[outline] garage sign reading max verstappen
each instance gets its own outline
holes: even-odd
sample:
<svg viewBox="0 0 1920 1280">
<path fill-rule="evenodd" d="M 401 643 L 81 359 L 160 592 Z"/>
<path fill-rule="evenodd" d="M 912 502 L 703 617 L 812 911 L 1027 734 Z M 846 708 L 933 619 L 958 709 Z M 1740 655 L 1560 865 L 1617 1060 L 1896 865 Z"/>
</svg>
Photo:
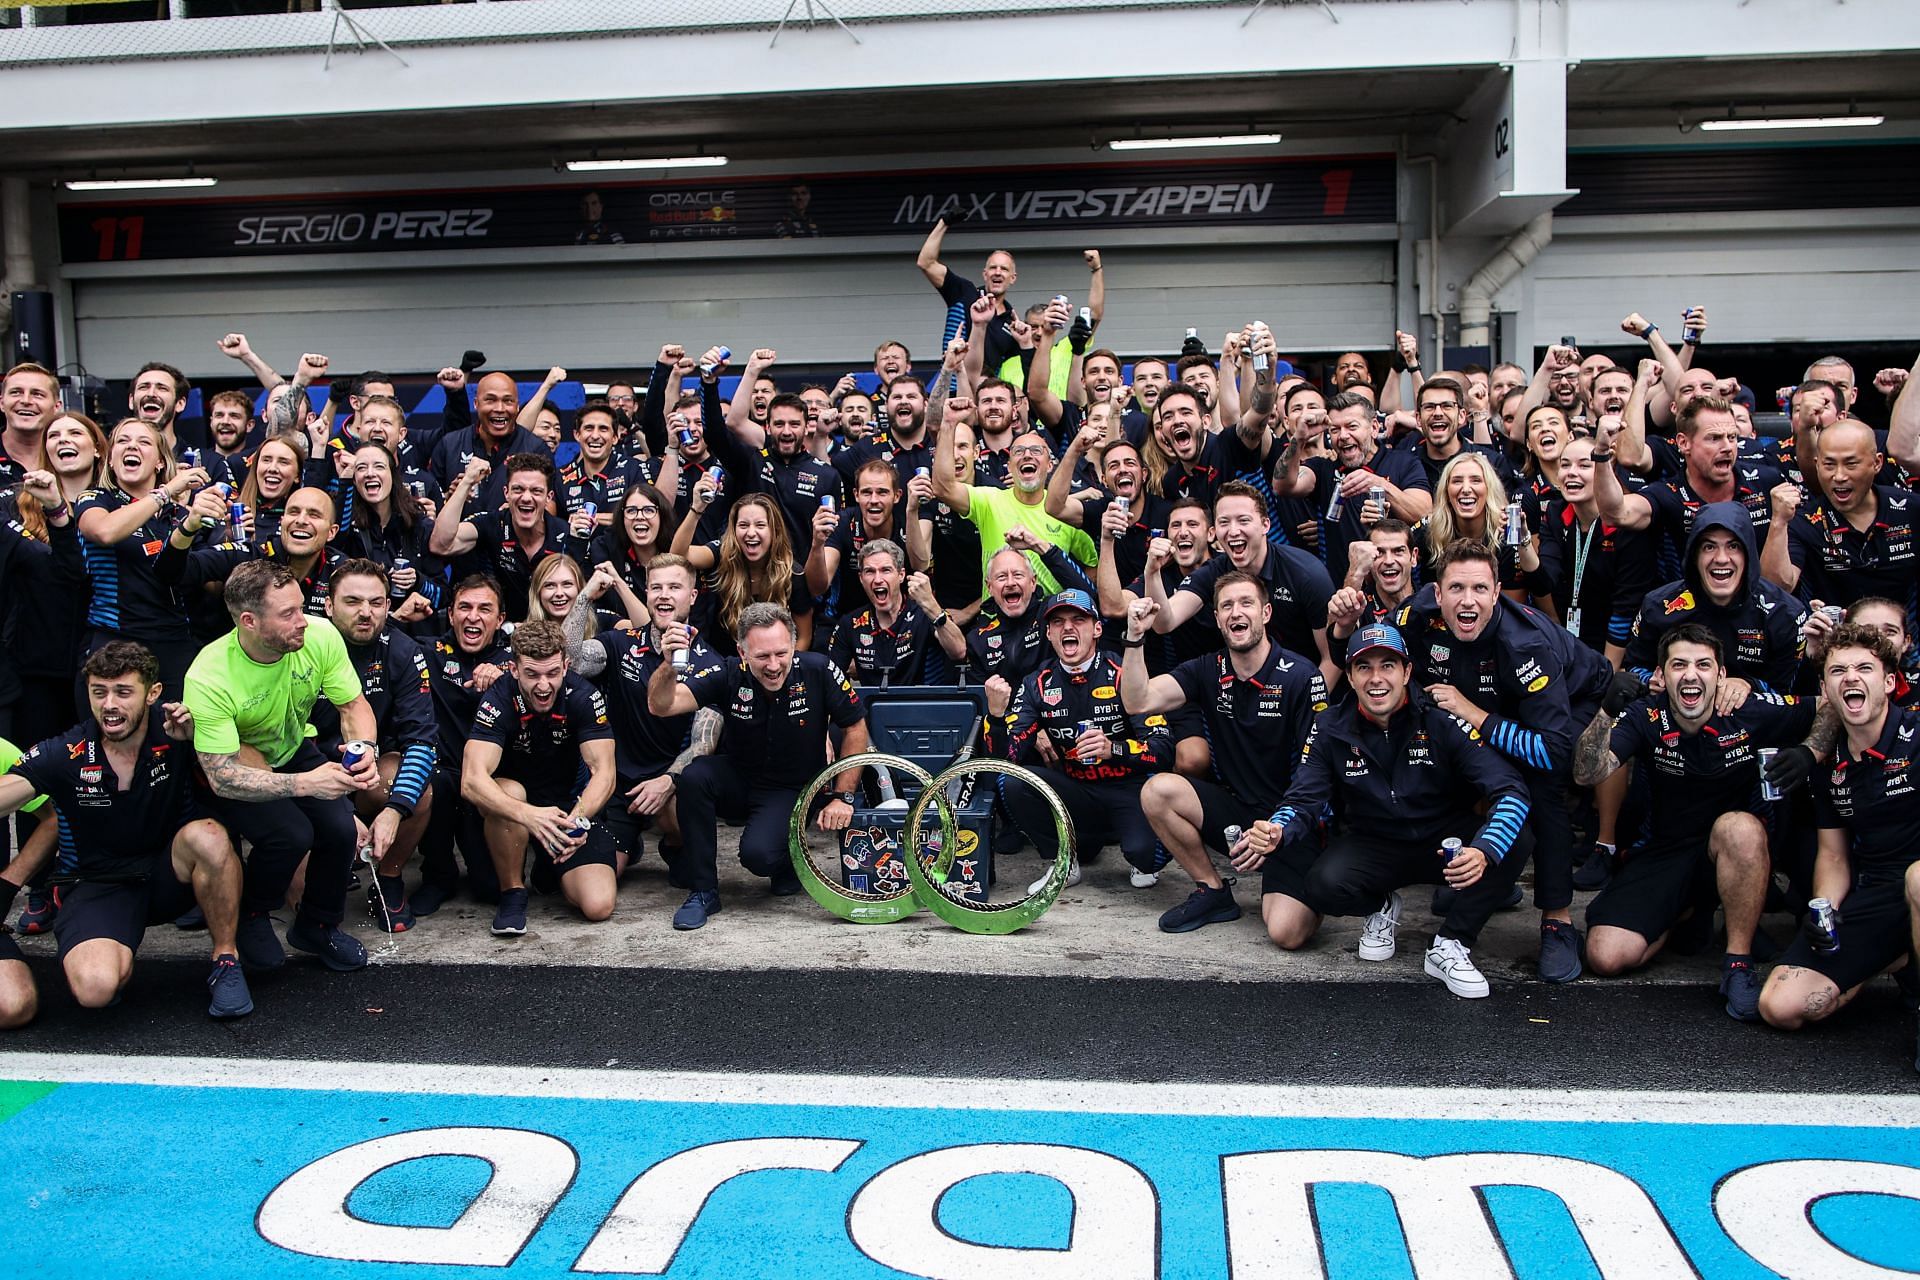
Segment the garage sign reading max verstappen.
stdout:
<svg viewBox="0 0 1920 1280">
<path fill-rule="evenodd" d="M 179 200 L 76 202 L 60 206 L 62 259 L 74 263 L 358 252 L 421 252 L 449 249 L 881 236 L 919 237 L 939 217 L 956 226 L 1002 231 L 1061 226 L 1089 229 L 1388 223 L 1395 217 L 1395 165 L 1392 156 L 1252 158 L 1235 162 L 1072 166 L 980 171 L 933 171 L 746 178 L 718 185 L 711 180 L 489 190 L 437 190 Z"/>
</svg>

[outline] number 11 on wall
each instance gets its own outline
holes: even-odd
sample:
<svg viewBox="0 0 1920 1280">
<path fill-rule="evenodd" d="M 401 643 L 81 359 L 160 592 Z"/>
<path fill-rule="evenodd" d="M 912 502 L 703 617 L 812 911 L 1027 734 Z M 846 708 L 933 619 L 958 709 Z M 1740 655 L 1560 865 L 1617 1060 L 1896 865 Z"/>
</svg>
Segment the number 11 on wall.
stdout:
<svg viewBox="0 0 1920 1280">
<path fill-rule="evenodd" d="M 98 236 L 97 261 L 136 260 L 141 257 L 144 228 L 144 215 L 134 215 L 122 217 L 101 217 L 90 224 Z"/>
</svg>

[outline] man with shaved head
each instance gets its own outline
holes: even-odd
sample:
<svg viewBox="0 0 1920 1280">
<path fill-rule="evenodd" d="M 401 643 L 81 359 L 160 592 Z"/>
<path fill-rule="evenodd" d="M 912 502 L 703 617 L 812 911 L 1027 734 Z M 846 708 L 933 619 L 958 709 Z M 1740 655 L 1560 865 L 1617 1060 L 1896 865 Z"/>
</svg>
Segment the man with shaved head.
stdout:
<svg viewBox="0 0 1920 1280">
<path fill-rule="evenodd" d="M 485 461 L 491 469 L 481 489 L 469 499 L 477 512 L 497 509 L 504 498 L 507 476 L 503 463 L 510 454 L 531 453 L 551 458 L 551 450 L 538 436 L 517 424 L 520 402 L 516 383 L 510 375 L 496 370 L 481 377 L 475 389 L 473 426 L 444 434 L 434 451 L 430 470 L 443 489 L 449 491 L 474 459 Z"/>
<path fill-rule="evenodd" d="M 1853 419 L 1841 419 L 1818 433 L 1813 464 L 1819 475 L 1819 491 L 1805 492 L 1787 482 L 1772 489 L 1774 520 L 1763 550 L 1763 568 L 1768 578 L 1814 602 L 1845 607 L 1867 596 L 1894 599 L 1912 613 L 1920 593 L 1920 547 L 1916 546 L 1916 516 L 1920 514 L 1920 497 L 1910 491 L 1876 483 L 1883 460 L 1873 429 Z"/>
</svg>

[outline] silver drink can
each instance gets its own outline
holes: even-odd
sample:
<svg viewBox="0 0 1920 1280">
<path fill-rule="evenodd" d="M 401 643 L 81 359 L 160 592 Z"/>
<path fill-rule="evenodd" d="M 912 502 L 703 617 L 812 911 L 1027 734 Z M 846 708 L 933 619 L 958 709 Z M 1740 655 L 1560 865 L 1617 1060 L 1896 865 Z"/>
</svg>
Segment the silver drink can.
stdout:
<svg viewBox="0 0 1920 1280">
<path fill-rule="evenodd" d="M 1829 955 L 1834 954 L 1839 950 L 1836 913 L 1829 899 L 1815 898 L 1809 901 L 1808 908 L 1814 929 L 1820 935 L 1813 945 L 1817 953 Z"/>
<path fill-rule="evenodd" d="M 1447 837 L 1441 842 L 1440 855 L 1444 863 L 1451 863 L 1461 852 L 1463 848 L 1463 841 L 1456 837 Z"/>
<path fill-rule="evenodd" d="M 1777 748 L 1760 748 L 1757 753 L 1761 776 L 1760 788 L 1762 799 L 1769 801 L 1780 801 L 1783 797 L 1782 790 L 1768 779 L 1767 772 L 1769 765 L 1778 752 Z"/>
<path fill-rule="evenodd" d="M 1507 545 L 1517 547 L 1526 541 L 1526 524 L 1523 504 L 1517 499 L 1509 502 L 1506 511 L 1505 528 L 1504 532 Z"/>
<path fill-rule="evenodd" d="M 1229 852 L 1237 845 L 1244 835 L 1243 827 L 1230 824 L 1223 829 L 1223 837 L 1226 847 Z"/>
</svg>

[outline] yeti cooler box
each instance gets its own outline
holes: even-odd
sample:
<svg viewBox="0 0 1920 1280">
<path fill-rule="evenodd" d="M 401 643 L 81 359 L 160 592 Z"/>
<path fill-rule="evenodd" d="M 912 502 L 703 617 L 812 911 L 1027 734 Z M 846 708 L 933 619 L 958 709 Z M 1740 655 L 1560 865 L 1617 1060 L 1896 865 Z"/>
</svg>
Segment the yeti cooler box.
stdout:
<svg viewBox="0 0 1920 1280">
<path fill-rule="evenodd" d="M 866 707 L 871 750 L 901 756 L 936 777 L 972 739 L 967 736 L 985 711 L 984 695 L 979 689 L 943 686 L 859 690 Z M 864 806 L 857 808 L 842 841 L 841 882 L 853 892 L 904 893 L 909 887 L 900 840 L 908 809 Z M 949 871 L 949 881 L 959 895 L 985 903 L 991 874 L 991 828 L 994 792 L 989 778 L 969 780 L 972 791 L 953 807 L 959 846 Z M 920 784 L 898 773 L 893 777 L 900 798 L 911 804 L 919 796 Z M 938 809 L 931 803 L 923 817 L 923 829 L 934 842 L 939 839 Z M 868 794 L 877 794 L 870 772 Z"/>
</svg>

